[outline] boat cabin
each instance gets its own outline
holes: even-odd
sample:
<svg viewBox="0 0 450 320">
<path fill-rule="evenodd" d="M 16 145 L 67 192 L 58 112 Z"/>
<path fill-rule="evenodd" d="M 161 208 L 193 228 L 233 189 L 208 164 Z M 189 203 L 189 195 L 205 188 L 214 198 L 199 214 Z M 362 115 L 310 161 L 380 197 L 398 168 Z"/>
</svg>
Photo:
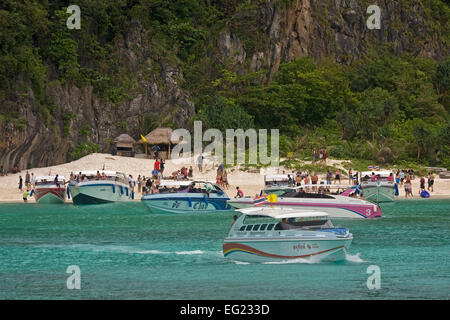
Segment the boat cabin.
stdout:
<svg viewBox="0 0 450 320">
<path fill-rule="evenodd" d="M 202 181 L 167 181 L 162 180 L 160 186 L 159 193 L 182 193 L 180 192 L 189 193 L 205 193 L 207 192 L 212 193 L 216 193 L 220 195 L 224 194 L 224 191 L 218 186 L 214 183 Z"/>
<path fill-rule="evenodd" d="M 303 211 L 287 208 L 282 208 L 254 207 L 251 208 L 237 210 L 243 213 L 236 222 L 234 230 L 240 232 L 261 232 L 287 230 L 299 229 L 306 230 L 326 229 L 335 228 L 329 219 L 328 214 L 324 212 L 312 211 Z"/>
</svg>

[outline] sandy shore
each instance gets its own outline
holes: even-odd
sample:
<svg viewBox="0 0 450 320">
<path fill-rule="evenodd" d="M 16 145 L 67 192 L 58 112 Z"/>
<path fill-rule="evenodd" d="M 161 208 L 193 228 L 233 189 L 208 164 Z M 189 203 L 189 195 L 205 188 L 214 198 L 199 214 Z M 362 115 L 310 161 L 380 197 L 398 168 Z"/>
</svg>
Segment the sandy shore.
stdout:
<svg viewBox="0 0 450 320">
<path fill-rule="evenodd" d="M 34 176 L 59 174 L 64 176 L 68 179 L 71 172 L 78 172 L 84 170 L 101 170 L 103 166 L 108 170 L 112 170 L 130 174 L 136 179 L 139 174 L 142 176 L 151 176 L 154 164 L 154 160 L 123 157 L 97 153 L 89 155 L 78 160 L 64 164 L 50 167 L 29 169 L 30 174 L 34 172 Z M 283 173 L 292 173 L 293 171 L 282 167 L 262 169 L 258 172 L 248 172 L 242 171 L 235 167 L 228 170 L 228 178 L 230 186 L 226 191 L 229 197 L 234 197 L 236 193 L 236 186 L 238 186 L 243 190 L 245 195 L 257 195 L 264 186 L 264 174 Z M 204 161 L 204 167 L 203 172 L 199 172 L 198 168 L 192 158 L 187 158 L 183 159 L 171 160 L 166 161 L 164 176 L 168 176 L 174 171 L 179 169 L 183 166 L 192 166 L 194 170 L 193 178 L 200 180 L 215 181 L 217 168 L 218 164 L 207 158 Z M 22 192 L 18 188 L 19 176 L 21 175 L 24 179 L 27 169 L 22 172 L 5 176 L 0 176 L 0 202 L 22 202 Z M 450 198 L 450 180 L 440 179 L 436 177 L 434 188 L 434 192 L 430 192 L 432 198 Z M 419 186 L 419 180 L 417 177 L 413 182 L 413 190 L 414 198 L 419 198 L 418 194 Z M 327 163 L 340 167 L 341 163 L 346 162 L 346 160 L 339 160 L 329 159 Z M 404 188 L 400 186 L 400 199 L 404 199 Z M 139 200 L 142 194 L 136 193 L 135 200 Z M 348 183 L 346 176 L 342 181 L 343 184 Z M 325 180 L 325 175 L 319 176 L 320 180 Z M 30 198 L 28 202 L 34 202 L 34 198 Z"/>
</svg>

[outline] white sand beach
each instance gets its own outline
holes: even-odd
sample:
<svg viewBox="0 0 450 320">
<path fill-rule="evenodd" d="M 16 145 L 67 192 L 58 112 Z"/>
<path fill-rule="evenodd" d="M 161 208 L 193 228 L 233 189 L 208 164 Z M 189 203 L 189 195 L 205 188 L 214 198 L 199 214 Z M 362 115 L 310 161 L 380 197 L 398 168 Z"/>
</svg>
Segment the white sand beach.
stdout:
<svg viewBox="0 0 450 320">
<path fill-rule="evenodd" d="M 101 170 L 104 166 L 105 170 L 110 170 L 122 172 L 126 174 L 131 174 L 135 180 L 139 174 L 146 177 L 150 176 L 154 166 L 154 160 L 115 156 L 108 154 L 95 153 L 72 162 L 49 167 L 28 169 L 29 173 L 34 173 L 35 176 L 59 174 L 65 176 L 67 180 L 72 172 L 76 173 L 83 170 Z M 238 186 L 243 190 L 245 195 L 256 196 L 264 186 L 264 174 L 281 173 L 292 173 L 293 169 L 286 169 L 282 166 L 278 168 L 268 168 L 259 170 L 259 172 L 249 172 L 243 171 L 236 167 L 228 169 L 228 179 L 230 184 L 229 188 L 225 190 L 230 198 L 235 196 L 236 192 L 236 186 Z M 193 179 L 200 180 L 215 181 L 218 164 L 206 157 L 204 161 L 203 172 L 200 172 L 193 158 L 186 158 L 174 160 L 167 160 L 165 166 L 164 177 L 169 176 L 172 172 L 181 168 L 183 166 L 193 166 Z M 23 193 L 18 188 L 19 176 L 25 178 L 26 170 L 24 170 L 19 173 L 0 176 L 0 202 L 21 202 Z M 450 179 L 445 180 L 440 178 L 436 175 L 434 188 L 434 192 L 430 192 L 432 198 L 450 198 Z M 326 163 L 340 168 L 344 168 L 340 165 L 348 160 L 340 160 L 328 159 Z M 418 194 L 419 186 L 419 179 L 412 180 L 414 198 L 419 198 Z M 399 199 L 404 199 L 404 190 L 401 186 Z M 135 200 L 139 200 L 142 195 L 136 192 Z M 325 175 L 319 175 L 320 181 L 325 180 Z M 341 183 L 347 183 L 346 176 Z M 29 202 L 34 202 L 34 198 L 30 198 Z"/>
</svg>

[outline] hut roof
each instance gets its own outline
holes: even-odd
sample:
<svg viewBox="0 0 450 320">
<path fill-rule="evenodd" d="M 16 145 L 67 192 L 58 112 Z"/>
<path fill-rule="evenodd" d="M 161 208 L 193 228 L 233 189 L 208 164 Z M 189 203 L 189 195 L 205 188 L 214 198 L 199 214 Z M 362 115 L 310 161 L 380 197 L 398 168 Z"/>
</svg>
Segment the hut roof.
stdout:
<svg viewBox="0 0 450 320">
<path fill-rule="evenodd" d="M 173 140 L 171 139 L 173 131 L 171 128 L 157 128 L 155 129 L 145 136 L 145 140 L 146 139 L 148 144 L 174 144 L 178 143 L 178 137 Z M 142 143 L 142 139 L 138 142 Z"/>
<path fill-rule="evenodd" d="M 132 137 L 127 134 L 122 134 L 120 135 L 114 139 L 114 142 L 117 143 L 129 143 L 134 144 L 136 142 Z"/>
</svg>

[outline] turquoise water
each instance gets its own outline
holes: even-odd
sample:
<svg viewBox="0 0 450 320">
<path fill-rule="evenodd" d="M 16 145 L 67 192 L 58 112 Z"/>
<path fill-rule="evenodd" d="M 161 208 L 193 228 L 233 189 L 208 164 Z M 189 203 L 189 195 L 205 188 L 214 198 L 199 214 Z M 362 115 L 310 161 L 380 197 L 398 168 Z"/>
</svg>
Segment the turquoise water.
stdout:
<svg viewBox="0 0 450 320">
<path fill-rule="evenodd" d="M 0 299 L 450 299 L 450 200 L 401 200 L 382 205 L 384 217 L 378 220 L 353 221 L 349 220 L 336 220 L 334 224 L 348 227 L 355 236 L 347 260 L 339 263 L 311 263 L 305 259 L 294 263 L 264 264 L 245 264 L 224 259 L 221 250 L 221 246 L 231 224 L 233 213 L 160 215 L 150 214 L 140 202 L 110 205 L 86 206 L 23 204 L 0 204 Z M 66 284 L 69 274 L 65 271 L 69 265 L 79 265 L 81 272 L 81 290 L 68 290 Z M 366 285 L 369 265 L 378 265 L 381 271 L 381 290 L 369 290 Z"/>
</svg>

